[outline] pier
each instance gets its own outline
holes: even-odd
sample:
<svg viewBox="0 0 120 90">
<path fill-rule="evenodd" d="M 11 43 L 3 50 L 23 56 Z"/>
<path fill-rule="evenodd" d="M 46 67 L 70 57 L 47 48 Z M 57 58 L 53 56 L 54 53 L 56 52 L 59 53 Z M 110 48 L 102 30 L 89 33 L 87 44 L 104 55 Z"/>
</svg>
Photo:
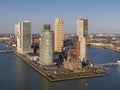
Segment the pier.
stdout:
<svg viewBox="0 0 120 90">
<path fill-rule="evenodd" d="M 14 51 L 15 50 L 0 50 L 0 53 L 10 53 Z"/>
<path fill-rule="evenodd" d="M 100 66 L 105 66 L 116 65 L 120 65 L 120 63 L 118 62 L 111 62 L 111 63 L 99 64 L 97 65 Z"/>
</svg>

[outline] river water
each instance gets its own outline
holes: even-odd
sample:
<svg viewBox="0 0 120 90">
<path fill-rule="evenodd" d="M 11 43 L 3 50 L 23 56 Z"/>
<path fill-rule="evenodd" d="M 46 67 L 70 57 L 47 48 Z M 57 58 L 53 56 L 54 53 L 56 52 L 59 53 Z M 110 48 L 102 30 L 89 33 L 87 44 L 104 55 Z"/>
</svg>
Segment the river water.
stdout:
<svg viewBox="0 0 120 90">
<path fill-rule="evenodd" d="M 0 90 L 120 90 L 120 66 L 111 66 L 109 67 L 109 71 L 107 71 L 107 74 L 106 74 L 102 77 L 89 78 L 83 79 L 79 79 L 66 81 L 56 82 L 51 82 L 49 81 L 24 62 L 13 53 L 0 53 Z M 88 48 L 88 58 L 94 62 L 94 63 L 99 64 L 113 62 L 117 62 L 115 61 L 120 60 L 120 53 L 115 52 L 107 49 L 97 48 Z M 8 48 L 9 47 L 2 45 L 4 44 L 0 44 L 0 50 Z"/>
</svg>

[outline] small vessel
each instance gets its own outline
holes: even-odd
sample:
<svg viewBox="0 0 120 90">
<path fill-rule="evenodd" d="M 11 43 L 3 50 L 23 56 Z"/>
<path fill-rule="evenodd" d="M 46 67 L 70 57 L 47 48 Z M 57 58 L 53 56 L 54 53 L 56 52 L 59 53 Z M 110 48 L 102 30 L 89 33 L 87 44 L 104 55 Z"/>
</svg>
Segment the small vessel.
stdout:
<svg viewBox="0 0 120 90">
<path fill-rule="evenodd" d="M 120 63 L 120 60 L 117 60 L 118 63 Z"/>
</svg>

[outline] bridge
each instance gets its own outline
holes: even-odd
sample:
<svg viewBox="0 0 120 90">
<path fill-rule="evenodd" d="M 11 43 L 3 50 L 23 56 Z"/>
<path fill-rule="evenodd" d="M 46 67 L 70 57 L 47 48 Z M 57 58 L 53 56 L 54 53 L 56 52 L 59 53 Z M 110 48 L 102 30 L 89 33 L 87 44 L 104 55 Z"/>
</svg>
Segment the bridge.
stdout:
<svg viewBox="0 0 120 90">
<path fill-rule="evenodd" d="M 0 53 L 10 53 L 14 51 L 15 50 L 0 50 Z"/>
<path fill-rule="evenodd" d="M 98 66 L 107 66 L 116 65 L 120 65 L 120 62 L 111 62 L 113 63 L 108 63 L 102 64 L 98 64 Z"/>
</svg>

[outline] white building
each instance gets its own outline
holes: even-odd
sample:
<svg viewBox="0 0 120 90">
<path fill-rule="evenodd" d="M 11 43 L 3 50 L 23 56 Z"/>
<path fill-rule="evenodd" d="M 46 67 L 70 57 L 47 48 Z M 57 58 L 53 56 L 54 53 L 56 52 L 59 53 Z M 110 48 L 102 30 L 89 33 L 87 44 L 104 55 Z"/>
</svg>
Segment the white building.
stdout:
<svg viewBox="0 0 120 90">
<path fill-rule="evenodd" d="M 88 29 L 88 19 L 85 19 L 81 18 L 81 19 L 77 21 L 77 33 L 78 39 L 80 42 L 80 57 L 81 61 L 86 61 L 87 59 L 87 43 Z"/>
<path fill-rule="evenodd" d="M 30 52 L 31 52 L 31 42 L 32 38 L 31 35 L 32 37 L 31 32 L 31 23 L 28 21 L 22 21 L 24 22 L 19 22 L 19 23 L 15 25 L 15 32 L 17 40 L 17 52 L 23 54 Z"/>
</svg>

